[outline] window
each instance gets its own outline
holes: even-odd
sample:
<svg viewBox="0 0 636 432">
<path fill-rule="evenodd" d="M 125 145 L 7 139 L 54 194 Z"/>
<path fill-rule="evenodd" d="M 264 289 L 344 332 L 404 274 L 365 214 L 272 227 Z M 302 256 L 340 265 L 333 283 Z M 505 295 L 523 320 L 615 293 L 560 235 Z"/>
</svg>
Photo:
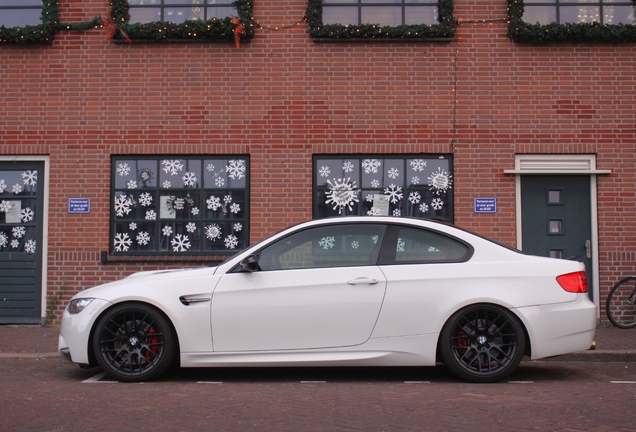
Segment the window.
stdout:
<svg viewBox="0 0 636 432">
<path fill-rule="evenodd" d="M 249 160 L 246 156 L 226 157 L 213 156 L 145 157 L 116 156 L 112 163 L 111 254 L 174 254 L 233 253 L 246 247 L 248 240 L 249 190 Z"/>
<path fill-rule="evenodd" d="M 366 156 L 340 156 L 336 157 L 314 156 L 314 201 L 313 205 L 315 218 L 320 218 L 343 215 L 387 215 L 432 218 L 449 222 L 453 222 L 453 190 L 452 161 L 446 156 L 402 156 L 394 155 L 382 157 L 368 155 Z"/>
<path fill-rule="evenodd" d="M 233 4 L 236 0 L 128 0 L 130 19 L 130 23 L 170 22 L 177 23 L 182 23 L 188 20 L 201 20 L 206 21 L 215 18 L 220 19 L 237 15 L 236 7 Z"/>
<path fill-rule="evenodd" d="M 365 24 L 376 24 L 380 26 L 389 26 L 394 27 L 402 25 L 415 25 L 422 24 L 433 25 L 438 24 L 439 1 L 433 0 L 325 0 L 323 4 L 323 24 L 330 24 L 356 25 Z"/>
<path fill-rule="evenodd" d="M 322 268 L 352 266 L 367 266 L 376 264 L 386 227 L 381 224 L 338 224 L 331 226 L 323 226 L 304 230 L 286 237 L 261 251 L 259 259 L 259 269 L 265 271 L 310 268 Z"/>
<path fill-rule="evenodd" d="M 13 27 L 23 27 L 28 25 L 32 26 L 42 24 L 42 9 L 43 5 L 42 0 L 0 0 L 0 25 L 8 28 Z"/>
<path fill-rule="evenodd" d="M 604 25 L 635 24 L 633 3 L 629 0 L 524 0 L 524 7 L 523 20 L 528 23 L 546 25 L 552 23 L 564 24 L 569 23 L 589 23 L 596 22 Z"/>
<path fill-rule="evenodd" d="M 386 246 L 380 259 L 380 264 L 417 264 L 459 262 L 465 261 L 472 255 L 472 248 L 460 241 L 440 233 L 418 228 L 392 226 Z"/>
</svg>

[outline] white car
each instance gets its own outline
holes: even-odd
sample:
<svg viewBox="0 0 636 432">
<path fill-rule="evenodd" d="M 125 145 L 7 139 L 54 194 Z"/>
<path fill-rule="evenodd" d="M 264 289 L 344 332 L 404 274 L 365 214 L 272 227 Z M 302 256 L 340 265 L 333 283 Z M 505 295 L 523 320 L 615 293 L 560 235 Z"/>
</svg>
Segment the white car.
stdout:
<svg viewBox="0 0 636 432">
<path fill-rule="evenodd" d="M 579 262 L 526 255 L 450 225 L 425 220 L 387 217 L 346 217 L 309 221 L 287 229 L 247 249 L 215 267 L 134 273 L 124 279 L 85 290 L 72 298 L 63 316 L 58 349 L 66 361 L 85 366 L 101 366 L 110 376 L 121 381 L 146 381 L 157 377 L 178 361 L 181 367 L 270 366 L 432 366 L 441 361 L 458 377 L 474 382 L 494 382 L 507 376 L 518 366 L 524 354 L 534 360 L 590 348 L 596 325 L 596 306 L 588 299 L 584 265 Z"/>
</svg>

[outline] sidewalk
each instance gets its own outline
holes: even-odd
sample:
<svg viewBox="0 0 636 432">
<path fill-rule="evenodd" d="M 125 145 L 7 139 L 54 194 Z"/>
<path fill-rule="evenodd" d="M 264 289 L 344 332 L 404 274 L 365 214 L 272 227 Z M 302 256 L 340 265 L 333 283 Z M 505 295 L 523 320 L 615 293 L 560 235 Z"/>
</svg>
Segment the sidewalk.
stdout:
<svg viewBox="0 0 636 432">
<path fill-rule="evenodd" d="M 0 358 L 25 358 L 54 357 L 58 356 L 57 349 L 59 327 L 53 326 L 42 327 L 38 326 L 14 326 L 0 326 Z M 623 330 L 604 325 L 597 328 L 595 336 L 595 349 L 556 357 L 550 361 L 607 361 L 636 362 L 636 329 Z"/>
</svg>

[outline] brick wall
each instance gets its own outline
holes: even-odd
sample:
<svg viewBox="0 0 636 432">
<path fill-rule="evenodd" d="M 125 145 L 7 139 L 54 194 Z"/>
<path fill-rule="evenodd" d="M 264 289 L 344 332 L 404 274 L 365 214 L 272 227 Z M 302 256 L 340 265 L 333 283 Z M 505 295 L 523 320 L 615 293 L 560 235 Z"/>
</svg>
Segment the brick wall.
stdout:
<svg viewBox="0 0 636 432">
<path fill-rule="evenodd" d="M 65 301 L 76 291 L 138 271 L 194 263 L 148 261 L 99 264 L 99 252 L 109 248 L 110 155 L 117 154 L 249 154 L 251 158 L 251 243 L 283 227 L 311 217 L 311 159 L 315 153 L 454 153 L 455 223 L 511 244 L 516 244 L 515 180 L 502 170 L 513 168 L 515 153 L 572 153 L 597 154 L 598 168 L 613 170 L 611 175 L 598 177 L 601 299 L 615 280 L 632 271 L 636 263 L 636 172 L 634 108 L 636 50 L 634 44 L 564 44 L 541 46 L 513 43 L 506 37 L 506 0 L 455 0 L 455 16 L 461 20 L 456 38 L 450 42 L 396 43 L 312 42 L 305 24 L 278 30 L 272 27 L 301 22 L 307 3 L 303 0 L 256 0 L 255 18 L 265 29 L 257 29 L 255 39 L 238 48 L 228 43 L 115 44 L 106 40 L 105 30 L 59 32 L 51 46 L 0 46 L 0 92 L 5 110 L 0 118 L 0 153 L 6 155 L 51 155 L 48 294 L 55 295 L 66 286 Z M 58 0 L 61 22 L 78 22 L 109 14 L 108 0 Z M 474 214 L 472 198 L 478 196 L 497 196 L 498 212 L 493 215 Z M 67 200 L 73 196 L 91 197 L 92 211 L 89 215 L 68 215 Z"/>
</svg>

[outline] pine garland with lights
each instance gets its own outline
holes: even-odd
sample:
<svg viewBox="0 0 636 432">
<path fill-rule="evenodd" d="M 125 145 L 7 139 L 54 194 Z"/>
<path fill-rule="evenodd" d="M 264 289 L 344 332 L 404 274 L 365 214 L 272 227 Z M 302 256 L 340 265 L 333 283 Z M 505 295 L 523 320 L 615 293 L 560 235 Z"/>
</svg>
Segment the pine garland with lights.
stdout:
<svg viewBox="0 0 636 432">
<path fill-rule="evenodd" d="M 557 42 L 574 43 L 620 43 L 636 41 L 636 25 L 628 24 L 602 25 L 598 22 L 586 23 L 567 23 L 563 24 L 551 23 L 546 25 L 536 24 L 530 24 L 522 20 L 524 9 L 523 0 L 508 0 L 508 9 L 509 19 L 508 36 L 516 42 L 543 43 L 553 43 Z M 632 0 L 635 6 L 636 1 Z"/>
<path fill-rule="evenodd" d="M 306 13 L 306 21 L 308 22 L 310 35 L 315 39 L 327 38 L 332 39 L 365 39 L 388 40 L 420 40 L 450 38 L 454 36 L 457 23 L 453 16 L 453 0 L 439 0 L 438 18 L 439 24 L 431 25 L 416 25 L 382 26 L 370 24 L 353 25 L 323 24 L 323 0 L 310 0 Z"/>
<path fill-rule="evenodd" d="M 198 20 L 188 20 L 182 23 L 165 22 L 137 23 L 128 23 L 130 18 L 128 0 L 111 0 L 111 17 L 113 22 L 126 33 L 131 40 L 143 41 L 166 42 L 176 40 L 207 41 L 234 41 L 237 24 L 229 17 L 221 19 L 214 18 L 206 21 Z M 236 0 L 233 4 L 237 9 L 239 22 L 244 26 L 245 33 L 241 35 L 241 39 L 251 39 L 254 35 L 254 25 L 252 0 Z M 123 39 L 119 32 L 113 37 L 117 39 Z"/>
</svg>

